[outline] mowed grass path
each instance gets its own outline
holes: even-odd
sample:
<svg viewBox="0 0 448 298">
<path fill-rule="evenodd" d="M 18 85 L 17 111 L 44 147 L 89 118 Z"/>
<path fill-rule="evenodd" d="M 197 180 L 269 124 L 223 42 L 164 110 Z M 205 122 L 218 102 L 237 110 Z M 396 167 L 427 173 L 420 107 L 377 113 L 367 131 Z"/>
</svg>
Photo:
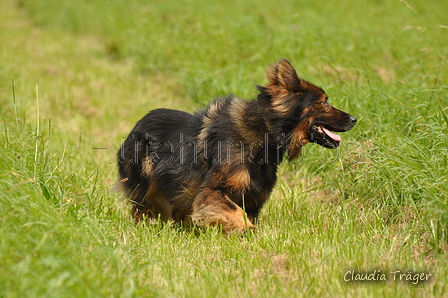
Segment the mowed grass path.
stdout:
<svg viewBox="0 0 448 298">
<path fill-rule="evenodd" d="M 448 215 L 447 65 L 448 33 L 443 12 L 448 6 L 445 2 L 361 1 L 356 6 L 346 3 L 286 1 L 257 3 L 250 1 L 213 2 L 207 1 L 169 1 L 165 3 L 142 1 L 92 1 L 81 4 L 69 1 L 0 1 L 0 102 L 1 106 L 0 205 L 0 297 L 444 297 L 448 291 L 447 247 Z M 257 231 L 244 237 L 221 235 L 216 229 L 200 230 L 169 223 L 134 225 L 119 194 L 110 191 L 116 178 L 115 152 L 136 121 L 152 108 L 163 107 L 192 111 L 203 106 L 213 97 L 231 92 L 248 99 L 256 95 L 254 85 L 265 83 L 265 67 L 282 57 L 288 58 L 303 77 L 324 87 L 334 105 L 358 117 L 359 122 L 353 131 L 343 134 L 344 147 L 334 152 L 309 145 L 302 160 L 296 164 L 285 164 L 280 168 L 279 182 L 267 206 L 263 209 Z M 384 282 L 346 282 L 351 270 L 360 273 L 384 273 L 388 280 Z M 391 272 L 432 274 L 428 282 L 397 281 Z"/>
</svg>

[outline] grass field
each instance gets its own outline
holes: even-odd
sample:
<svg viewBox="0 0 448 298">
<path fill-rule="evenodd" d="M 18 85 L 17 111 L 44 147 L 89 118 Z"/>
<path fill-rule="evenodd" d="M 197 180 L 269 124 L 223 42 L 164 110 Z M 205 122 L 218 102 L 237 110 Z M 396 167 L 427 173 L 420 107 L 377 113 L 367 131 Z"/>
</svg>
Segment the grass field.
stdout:
<svg viewBox="0 0 448 298">
<path fill-rule="evenodd" d="M 133 1 L 1 0 L 0 5 L 0 147 L 0 297 L 424 297 L 448 297 L 448 59 L 448 4 L 447 0 L 307 1 L 207 1 L 201 0 Z M 265 68 L 283 57 L 291 61 L 299 75 L 325 89 L 333 105 L 359 118 L 355 129 L 343 134 L 343 146 L 335 151 L 308 144 L 300 162 L 282 164 L 274 193 L 261 214 L 257 230 L 243 237 L 223 236 L 216 229 L 200 230 L 169 223 L 133 224 L 121 195 L 110 190 L 116 179 L 115 153 L 137 120 L 150 110 L 161 107 L 193 111 L 206 105 L 212 98 L 230 93 L 249 99 L 256 96 L 255 84 L 266 84 Z M 375 273 L 378 279 L 384 273 L 387 281 L 346 282 L 358 273 Z M 419 273 L 432 274 L 428 282 L 403 280 Z"/>
</svg>

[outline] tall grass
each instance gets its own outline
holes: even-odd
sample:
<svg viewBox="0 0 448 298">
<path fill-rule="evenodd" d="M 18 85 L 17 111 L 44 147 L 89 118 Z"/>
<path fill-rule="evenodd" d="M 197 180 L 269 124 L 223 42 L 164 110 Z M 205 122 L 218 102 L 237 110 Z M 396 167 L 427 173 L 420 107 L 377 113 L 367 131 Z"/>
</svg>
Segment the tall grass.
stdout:
<svg viewBox="0 0 448 298">
<path fill-rule="evenodd" d="M 150 1 L 66 1 L 6 0 L 0 2 L 0 102 L 1 106 L 0 179 L 0 297 L 233 297 L 313 297 L 442 296 L 448 288 L 447 258 L 448 208 L 447 72 L 446 3 L 442 1 L 316 1 Z M 133 224 L 128 215 L 128 206 L 110 189 L 116 179 L 115 152 L 134 123 L 148 111 L 157 107 L 179 108 L 190 111 L 202 107 L 214 97 L 231 92 L 246 99 L 256 97 L 254 84 L 265 84 L 265 67 L 283 57 L 289 59 L 296 67 L 300 75 L 324 88 L 335 106 L 356 116 L 360 120 L 352 131 L 343 134 L 343 146 L 335 151 L 312 145 L 305 146 L 303 158 L 296 163 L 286 163 L 280 168 L 279 182 L 261 215 L 257 230 L 243 238 L 235 235 L 224 238 L 216 229 L 201 230 L 172 223 Z M 431 272 L 435 278 L 415 286 L 405 282 L 367 283 L 346 283 L 342 276 L 349 269 L 372 271 Z"/>
</svg>

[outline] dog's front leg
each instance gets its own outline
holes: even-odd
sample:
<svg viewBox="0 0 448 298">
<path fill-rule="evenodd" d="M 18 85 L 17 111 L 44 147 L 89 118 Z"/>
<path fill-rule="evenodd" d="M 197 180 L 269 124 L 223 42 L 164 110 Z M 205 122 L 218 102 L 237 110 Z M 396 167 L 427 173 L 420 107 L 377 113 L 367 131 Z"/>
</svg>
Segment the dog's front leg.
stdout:
<svg viewBox="0 0 448 298">
<path fill-rule="evenodd" d="M 205 225 L 215 226 L 220 225 L 225 233 L 233 232 L 234 231 L 242 233 L 248 229 L 254 229 L 255 227 L 250 221 L 244 211 L 239 206 L 229 199 L 227 195 L 221 191 L 216 189 L 205 188 L 197 196 L 193 204 L 193 212 L 191 216 L 192 220 L 199 226 L 207 226 Z"/>
</svg>

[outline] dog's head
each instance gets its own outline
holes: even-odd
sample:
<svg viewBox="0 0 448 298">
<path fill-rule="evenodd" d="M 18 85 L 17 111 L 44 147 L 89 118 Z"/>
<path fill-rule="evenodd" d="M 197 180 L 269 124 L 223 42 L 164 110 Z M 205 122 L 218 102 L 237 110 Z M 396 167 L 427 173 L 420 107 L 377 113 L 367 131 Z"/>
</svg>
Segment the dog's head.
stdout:
<svg viewBox="0 0 448 298">
<path fill-rule="evenodd" d="M 286 133 L 288 140 L 288 154 L 289 158 L 293 158 L 300 154 L 300 147 L 311 141 L 327 148 L 337 148 L 341 143 L 341 137 L 333 132 L 341 132 L 349 130 L 355 125 L 357 119 L 350 115 L 331 106 L 328 101 L 328 97 L 322 89 L 306 81 L 299 78 L 294 68 L 285 58 L 280 61 L 267 71 L 269 82 L 267 86 L 258 88 L 261 92 L 257 99 L 261 100 L 268 101 L 273 116 L 271 120 L 273 126 L 281 127 L 282 133 Z"/>
</svg>

